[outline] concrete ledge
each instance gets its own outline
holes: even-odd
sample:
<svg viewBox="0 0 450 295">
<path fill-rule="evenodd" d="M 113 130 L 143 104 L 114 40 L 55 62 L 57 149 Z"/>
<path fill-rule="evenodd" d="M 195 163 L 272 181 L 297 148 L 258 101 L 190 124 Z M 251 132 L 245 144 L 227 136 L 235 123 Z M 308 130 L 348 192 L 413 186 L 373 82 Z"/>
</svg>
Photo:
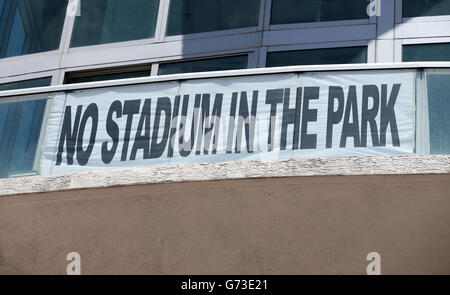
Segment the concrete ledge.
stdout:
<svg viewBox="0 0 450 295">
<path fill-rule="evenodd" d="M 409 155 L 407 156 L 323 158 L 309 159 L 292 159 L 268 161 L 245 161 L 193 164 L 170 166 L 100 170 L 60 175 L 35 176 L 18 178 L 0 179 L 0 196 L 37 193 L 82 189 L 147 184 L 236 179 L 305 176 L 371 175 L 400 175 L 423 174 L 450 174 L 450 155 Z"/>
</svg>

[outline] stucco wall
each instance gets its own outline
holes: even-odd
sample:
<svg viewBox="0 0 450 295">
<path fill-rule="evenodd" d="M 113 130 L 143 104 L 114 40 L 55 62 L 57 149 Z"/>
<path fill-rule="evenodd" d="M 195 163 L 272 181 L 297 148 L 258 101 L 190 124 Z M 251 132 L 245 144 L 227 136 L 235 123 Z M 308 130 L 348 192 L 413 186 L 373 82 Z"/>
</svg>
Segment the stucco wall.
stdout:
<svg viewBox="0 0 450 295">
<path fill-rule="evenodd" d="M 84 172 L 4 179 L 0 179 L 0 196 L 8 195 L 45 192 L 132 185 L 197 181 L 285 177 L 301 176 L 370 175 L 450 174 L 450 155 L 400 155 L 402 156 L 352 157 L 320 158 L 302 158 L 279 160 L 250 160 L 222 162 L 198 163 L 168 166 L 157 166 L 100 170 L 89 170 Z"/>
<path fill-rule="evenodd" d="M 436 175 L 334 176 L 240 179 L 232 180 L 153 184 L 40 193 L 0 197 L 0 274 L 65 274 L 67 253 L 75 251 L 80 253 L 82 274 L 298 274 L 364 274 L 367 266 L 366 254 L 373 251 L 381 253 L 381 269 L 383 274 L 450 273 L 450 174 Z"/>
</svg>

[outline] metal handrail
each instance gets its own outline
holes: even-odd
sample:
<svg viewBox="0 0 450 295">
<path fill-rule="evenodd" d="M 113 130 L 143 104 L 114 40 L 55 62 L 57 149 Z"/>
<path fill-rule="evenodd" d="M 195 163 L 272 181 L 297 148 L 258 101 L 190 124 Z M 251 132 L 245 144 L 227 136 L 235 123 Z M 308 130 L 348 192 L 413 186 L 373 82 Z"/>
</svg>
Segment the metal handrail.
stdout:
<svg viewBox="0 0 450 295">
<path fill-rule="evenodd" d="M 163 82 L 172 82 L 199 79 L 217 78 L 277 74 L 295 73 L 310 72 L 322 72 L 345 71 L 370 70 L 420 69 L 429 68 L 450 68 L 450 62 L 410 62 L 406 63 L 377 63 L 355 64 L 310 65 L 306 66 L 288 66 L 282 67 L 260 68 L 238 70 L 218 71 L 167 75 L 104 81 L 61 85 L 41 87 L 14 90 L 0 91 L 0 98 L 9 97 L 30 95 L 57 92 L 64 92 L 88 89 L 143 84 Z"/>
</svg>

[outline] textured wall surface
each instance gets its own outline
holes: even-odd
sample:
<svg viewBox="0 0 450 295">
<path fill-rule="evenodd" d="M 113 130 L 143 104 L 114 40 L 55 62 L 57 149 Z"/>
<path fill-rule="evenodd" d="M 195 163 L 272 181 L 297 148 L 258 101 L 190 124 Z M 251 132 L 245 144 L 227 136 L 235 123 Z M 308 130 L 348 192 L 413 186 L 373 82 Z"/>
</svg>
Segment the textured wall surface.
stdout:
<svg viewBox="0 0 450 295">
<path fill-rule="evenodd" d="M 266 161 L 243 161 L 216 163 L 190 164 L 174 166 L 166 166 L 139 168 L 115 169 L 99 171 L 92 171 L 62 175 L 38 176 L 8 179 L 0 179 L 0 196 L 6 195 L 58 191 L 91 188 L 145 184 L 197 181 L 274 177 L 307 176 L 356 175 L 387 175 L 410 174 L 443 174 L 450 173 L 450 155 L 411 155 L 409 156 L 370 157 L 356 157 L 301 159 Z"/>
<path fill-rule="evenodd" d="M 450 274 L 450 174 L 436 175 L 334 176 L 245 179 L 176 183 L 166 183 L 41 193 L 0 197 L 0 274 L 64 274 L 67 266 L 66 255 L 73 250 L 81 254 L 81 271 L 85 274 L 356 274 L 365 274 L 367 264 L 366 255 L 373 251 L 381 253 L 381 270 L 383 274 Z M 384 167 L 370 167 L 374 170 L 383 169 L 399 171 L 396 160 L 386 160 Z M 73 177 L 62 188 L 82 186 L 80 178 Z M 120 176 L 108 174 L 116 180 L 125 181 L 134 175 L 129 172 Z M 324 163 L 320 171 L 339 171 Z M 200 170 L 193 170 L 185 178 L 197 178 Z M 285 162 L 291 171 L 301 171 L 291 162 Z M 317 169 L 318 161 L 309 160 L 301 163 L 309 163 Z M 220 178 L 220 171 L 205 177 Z M 269 170 L 257 172 L 276 174 L 277 169 Z M 409 171 L 415 171 L 413 167 L 402 167 Z M 159 175 L 151 174 L 146 180 Z M 231 176 L 241 176 L 235 171 Z M 222 173 L 230 173 L 225 167 Z M 63 185 L 62 178 L 57 185 Z M 96 182 L 94 177 L 89 184 Z"/>
</svg>

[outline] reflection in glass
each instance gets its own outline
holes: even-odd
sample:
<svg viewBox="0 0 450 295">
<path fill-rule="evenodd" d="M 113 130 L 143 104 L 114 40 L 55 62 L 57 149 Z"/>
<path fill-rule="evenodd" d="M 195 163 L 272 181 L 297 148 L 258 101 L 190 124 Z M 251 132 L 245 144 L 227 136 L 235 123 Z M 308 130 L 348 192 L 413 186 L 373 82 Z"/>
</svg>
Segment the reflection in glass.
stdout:
<svg viewBox="0 0 450 295">
<path fill-rule="evenodd" d="M 346 47 L 344 48 L 337 48 L 317 49 L 293 51 L 269 52 L 267 56 L 266 66 L 269 67 L 299 65 L 332 64 L 367 63 L 367 47 Z"/>
<path fill-rule="evenodd" d="M 289 24 L 294 23 L 317 22 L 346 20 L 361 19 L 367 19 L 368 17 L 366 10 L 369 2 L 364 0 L 272 0 L 271 24 Z"/>
<path fill-rule="evenodd" d="M 428 109 L 429 121 L 430 143 L 430 154 L 450 154 L 450 108 L 450 73 L 445 74 L 427 74 Z"/>
<path fill-rule="evenodd" d="M 5 178 L 16 174 L 29 173 L 33 172 L 35 157 L 44 113 L 46 104 L 46 100 L 31 101 L 7 103 L 0 103 L 0 178 Z"/>
<path fill-rule="evenodd" d="M 450 0 L 403 0 L 402 7 L 402 11 L 403 17 L 414 17 L 429 16 L 446 15 L 450 15 Z"/>
<path fill-rule="evenodd" d="M 229 70 L 243 69 L 247 68 L 247 55 L 243 55 L 239 56 L 235 56 L 216 58 L 204 59 L 198 60 L 177 62 L 171 63 L 166 63 L 160 64 L 159 69 L 159 75 L 163 75 L 180 73 L 199 72 Z"/>
<path fill-rule="evenodd" d="M 175 35 L 197 33 L 215 31 L 247 27 L 258 26 L 260 0 L 204 0 L 171 0 L 166 35 L 170 36 Z"/>
<path fill-rule="evenodd" d="M 88 0 L 86 1 L 81 1 L 81 16 L 76 17 L 75 25 L 71 43 L 72 47 L 86 46 L 150 38 L 154 37 L 155 33 L 159 4 L 159 0 Z"/>
<path fill-rule="evenodd" d="M 403 56 L 402 60 L 405 62 L 422 61 L 450 61 L 450 43 L 439 43 L 435 44 L 426 44 L 404 45 L 403 48 Z"/>
<path fill-rule="evenodd" d="M 42 78 L 27 80 L 20 81 L 7 83 L 3 84 L 0 84 L 0 91 L 12 90 L 19 89 L 49 86 L 51 83 L 51 77 L 44 77 L 46 78 Z"/>
<path fill-rule="evenodd" d="M 46 105 L 46 100 L 38 100 L 32 101 L 3 103 L 0 99 L 0 178 L 5 178 L 11 175 L 18 174 L 29 173 L 33 172 L 36 151 Z M 49 86 L 51 82 L 51 77 L 21 81 L 3 84 L 0 84 L 0 91 L 37 87 Z"/>
<path fill-rule="evenodd" d="M 65 18 L 67 0 L 0 0 L 0 58 L 16 56 L 55 50 L 59 48 L 60 41 Z"/>
</svg>

